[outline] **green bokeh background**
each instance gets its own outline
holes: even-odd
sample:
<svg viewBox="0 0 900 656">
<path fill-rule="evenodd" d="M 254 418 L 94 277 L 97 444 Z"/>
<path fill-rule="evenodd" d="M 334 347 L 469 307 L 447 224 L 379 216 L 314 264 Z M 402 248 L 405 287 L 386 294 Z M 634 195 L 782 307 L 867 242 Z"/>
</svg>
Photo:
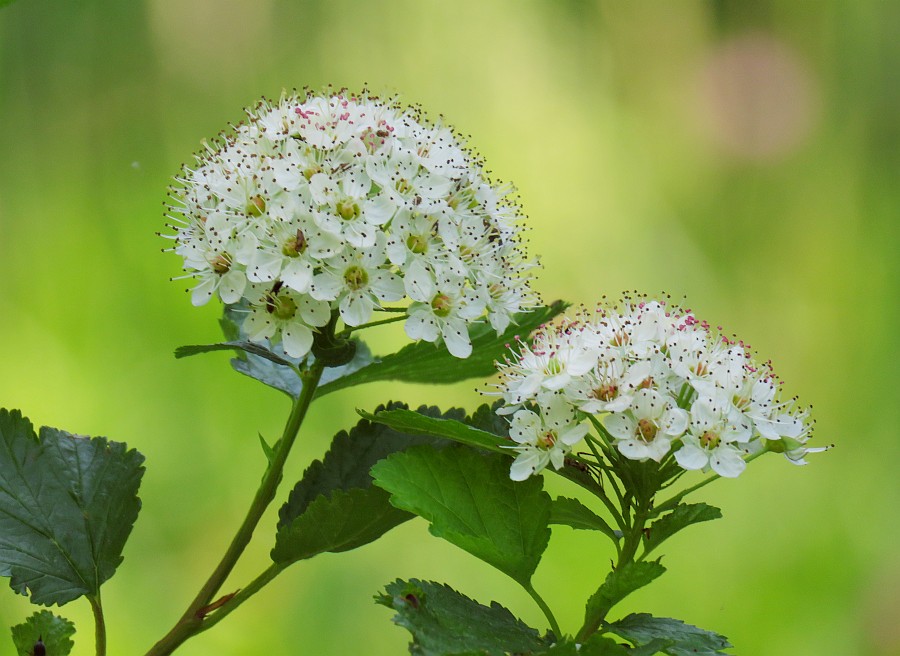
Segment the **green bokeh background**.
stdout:
<svg viewBox="0 0 900 656">
<path fill-rule="evenodd" d="M 141 654 L 174 622 L 238 523 L 265 463 L 255 435 L 277 436 L 289 406 L 282 396 L 230 371 L 224 353 L 175 362 L 175 346 L 216 340 L 219 307 L 191 308 L 174 255 L 160 255 L 164 191 L 183 161 L 261 95 L 277 96 L 283 87 L 339 85 L 401 95 L 457 126 L 486 158 L 498 178 L 515 182 L 531 224 L 530 249 L 542 255 L 541 294 L 587 304 L 630 288 L 685 296 L 698 314 L 748 340 L 815 412 L 817 442 L 837 447 L 800 469 L 775 456 L 756 462 L 740 479 L 713 485 L 697 497 L 723 507 L 725 519 L 695 528 L 666 545 L 667 575 L 622 607 L 681 618 L 728 635 L 741 655 L 900 655 L 900 589 L 897 365 L 900 179 L 900 4 L 862 1 L 618 2 L 583 0 L 330 1 L 148 0 L 142 2 L 17 0 L 0 11 L 0 405 L 20 408 L 36 422 L 129 442 L 147 456 L 143 509 L 118 574 L 104 589 L 112 654 Z M 407 636 L 370 597 L 396 576 L 441 579 L 483 602 L 496 599 L 539 627 L 543 620 L 527 595 L 496 571 L 428 535 L 424 522 L 415 520 L 355 553 L 321 556 L 293 568 L 216 629 L 188 643 L 184 654 L 405 654 Z M 381 385 L 340 392 L 316 404 L 287 470 L 289 483 L 356 414 L 389 399 L 472 406 L 481 400 L 470 383 L 448 388 Z M 535 580 L 566 629 L 576 630 L 585 599 L 605 575 L 611 554 L 599 539 L 559 527 Z M 227 590 L 242 586 L 266 565 L 274 516 L 271 512 Z M 76 601 L 62 610 L 79 624 L 75 654 L 92 653 L 88 604 Z M 0 627 L 19 622 L 31 612 L 26 601 L 9 591 L 0 595 Z M 394 326 L 373 338 L 381 350 L 404 342 Z"/>
</svg>

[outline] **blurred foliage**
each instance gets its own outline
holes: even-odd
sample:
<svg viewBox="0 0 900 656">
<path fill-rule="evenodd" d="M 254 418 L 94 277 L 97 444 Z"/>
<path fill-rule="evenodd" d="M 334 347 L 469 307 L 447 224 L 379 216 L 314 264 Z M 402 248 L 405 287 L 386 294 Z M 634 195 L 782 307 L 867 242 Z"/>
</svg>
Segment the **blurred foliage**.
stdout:
<svg viewBox="0 0 900 656">
<path fill-rule="evenodd" d="M 174 622 L 236 526 L 266 462 L 256 436 L 277 437 L 288 408 L 283 396 L 229 370 L 227 353 L 176 362 L 175 346 L 218 341 L 218 307 L 193 308 L 177 282 L 178 257 L 160 254 L 164 191 L 181 163 L 260 95 L 277 96 L 283 87 L 337 85 L 399 93 L 467 133 L 499 178 L 516 182 L 531 220 L 531 251 L 543 255 L 542 294 L 586 304 L 629 288 L 686 295 L 698 314 L 735 332 L 775 362 L 790 391 L 815 406 L 818 441 L 838 446 L 800 470 L 777 458 L 766 458 L 739 479 L 707 488 L 700 497 L 722 508 L 725 518 L 664 545 L 666 575 L 622 608 L 673 616 L 722 632 L 745 654 L 897 655 L 900 651 L 900 563 L 897 522 L 900 407 L 895 389 L 898 317 L 900 172 L 900 4 L 852 0 L 658 3 L 588 0 L 402 1 L 222 0 L 61 2 L 22 0 L 0 10 L 0 362 L 0 401 L 48 425 L 127 442 L 147 455 L 143 510 L 118 575 L 104 591 L 113 652 L 140 654 Z M 260 598 L 187 647 L 191 654 L 403 654 L 407 638 L 371 596 L 397 577 L 442 580 L 474 599 L 497 600 L 534 625 L 540 611 L 502 575 L 428 536 L 424 522 L 410 522 L 355 553 L 320 556 L 286 572 Z M 294 481 L 337 431 L 355 424 L 355 410 L 395 400 L 474 407 L 481 402 L 471 383 L 449 388 L 387 384 L 342 391 L 318 402 L 288 468 Z M 536 580 L 565 628 L 576 626 L 609 558 L 586 533 L 558 526 Z M 273 510 L 247 559 L 232 578 L 237 589 L 265 567 L 276 519 Z M 26 599 L 0 594 L 0 627 L 20 623 L 30 614 Z M 75 603 L 65 611 L 81 628 L 74 654 L 91 653 L 88 604 Z M 373 346 L 380 353 L 404 344 L 400 328 L 386 327 Z M 566 494 L 565 482 L 552 481 L 551 493 Z"/>
</svg>

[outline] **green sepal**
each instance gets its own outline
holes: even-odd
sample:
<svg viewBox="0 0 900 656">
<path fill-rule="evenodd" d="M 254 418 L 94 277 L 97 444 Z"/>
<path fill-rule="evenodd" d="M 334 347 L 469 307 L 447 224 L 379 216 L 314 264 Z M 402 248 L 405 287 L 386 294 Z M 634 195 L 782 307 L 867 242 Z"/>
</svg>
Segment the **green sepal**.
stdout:
<svg viewBox="0 0 900 656">
<path fill-rule="evenodd" d="M 586 606 L 586 621 L 605 617 L 612 608 L 634 591 L 648 584 L 663 574 L 666 570 L 660 563 L 653 561 L 628 562 L 611 572 L 595 593 L 589 599 Z"/>
<path fill-rule="evenodd" d="M 467 654 L 480 654 L 486 656 L 504 656 L 509 653 L 528 654 L 543 653 L 544 643 L 537 631 L 513 616 L 509 610 L 495 602 L 487 607 L 442 584 L 412 579 L 408 581 L 398 580 L 388 585 L 384 594 L 376 596 L 376 602 L 396 611 L 393 622 L 407 629 L 412 635 L 411 653 L 423 656 L 443 656 Z"/>
<path fill-rule="evenodd" d="M 71 638 L 76 632 L 74 624 L 67 619 L 55 615 L 49 611 L 43 610 L 35 613 L 24 622 L 11 628 L 12 638 L 16 648 L 18 656 L 35 656 L 35 647 L 40 643 L 48 656 L 67 656 L 72 650 L 74 643 Z"/>
<path fill-rule="evenodd" d="M 375 484 L 391 492 L 391 504 L 429 520 L 431 534 L 445 539 L 504 572 L 526 588 L 549 541 L 550 497 L 542 490 L 543 480 L 537 476 L 521 482 L 510 481 L 508 459 L 495 454 L 483 454 L 462 446 L 454 445 L 440 451 L 428 446 L 416 447 L 393 455 L 372 467 Z"/>
<path fill-rule="evenodd" d="M 651 524 L 645 535 L 643 542 L 646 556 L 667 539 L 682 529 L 690 525 L 721 518 L 722 514 L 719 508 L 703 503 L 695 504 L 679 504 L 669 513 L 662 516 Z"/>
<path fill-rule="evenodd" d="M 646 645 L 658 640 L 663 640 L 670 643 L 660 650 L 670 656 L 727 656 L 723 650 L 732 646 L 725 637 L 717 633 L 705 630 L 674 619 L 654 617 L 645 613 L 630 614 L 622 619 L 605 625 L 605 630 L 628 640 L 636 645 Z"/>
<path fill-rule="evenodd" d="M 11 577 L 10 586 L 20 594 L 31 594 L 32 603 L 42 605 L 63 604 L 84 595 L 98 593 L 101 584 L 111 577 L 122 560 L 121 553 L 140 509 L 140 500 L 137 495 L 144 468 L 142 455 L 123 444 L 100 438 L 78 437 L 46 426 L 36 435 L 30 422 L 19 411 L 0 410 L 0 575 Z"/>
</svg>

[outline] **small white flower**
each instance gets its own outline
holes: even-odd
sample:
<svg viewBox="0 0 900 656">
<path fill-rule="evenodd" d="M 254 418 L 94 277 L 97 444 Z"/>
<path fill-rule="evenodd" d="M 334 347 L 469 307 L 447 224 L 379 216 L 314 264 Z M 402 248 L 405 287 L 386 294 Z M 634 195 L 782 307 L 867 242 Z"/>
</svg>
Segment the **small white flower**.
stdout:
<svg viewBox="0 0 900 656">
<path fill-rule="evenodd" d="M 553 395 L 542 409 L 540 414 L 524 409 L 517 411 L 512 418 L 510 428 L 510 437 L 519 445 L 511 448 L 519 453 L 511 467 L 510 476 L 513 480 L 523 480 L 543 470 L 550 463 L 556 469 L 560 469 L 564 464 L 565 457 L 571 450 L 588 432 L 588 427 L 577 422 L 576 412 L 558 395 Z"/>
<path fill-rule="evenodd" d="M 615 439 L 615 445 L 620 452 L 629 459 L 639 460 L 653 459 L 659 463 L 669 451 L 673 439 L 681 435 L 688 426 L 688 413 L 680 408 L 670 406 L 669 401 L 658 392 L 646 389 L 636 391 L 629 409 L 625 412 L 608 415 L 604 419 L 604 426 Z"/>
</svg>

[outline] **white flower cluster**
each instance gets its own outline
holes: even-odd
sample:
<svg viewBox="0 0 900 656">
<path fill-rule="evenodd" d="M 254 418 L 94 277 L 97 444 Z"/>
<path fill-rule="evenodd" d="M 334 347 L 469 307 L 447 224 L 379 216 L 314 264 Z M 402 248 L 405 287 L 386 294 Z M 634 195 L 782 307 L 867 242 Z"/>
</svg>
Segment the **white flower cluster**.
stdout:
<svg viewBox="0 0 900 656">
<path fill-rule="evenodd" d="M 551 464 L 558 469 L 575 444 L 588 433 L 587 415 L 595 416 L 605 432 L 605 439 L 628 459 L 662 462 L 671 456 L 685 470 L 711 469 L 721 476 L 736 477 L 746 468 L 745 456 L 767 449 L 782 452 L 794 463 L 805 464 L 804 454 L 825 449 L 805 446 L 812 428 L 805 410 L 794 409 L 794 400 L 779 400 L 779 382 L 769 365 L 755 362 L 742 342 L 733 341 L 694 317 L 693 313 L 666 302 L 626 298 L 618 308 L 599 307 L 594 316 L 586 315 L 538 330 L 529 349 L 523 342 L 499 368 L 502 375 L 499 387 L 504 403 L 500 414 L 512 414 L 510 432 L 518 455 L 511 468 L 511 478 L 521 481 Z"/>
<path fill-rule="evenodd" d="M 197 166 L 185 168 L 170 196 L 176 254 L 182 255 L 187 276 L 196 281 L 191 300 L 198 306 L 217 295 L 226 305 L 246 301 L 250 312 L 243 326 L 250 340 L 281 340 L 288 355 L 301 358 L 310 351 L 314 331 L 328 323 L 334 310 L 349 327 L 365 325 L 384 304 L 409 300 L 405 329 L 410 338 L 434 342 L 441 338 L 454 356 L 463 358 L 472 353 L 468 325 L 485 317 L 499 334 L 508 327 L 513 313 L 532 307 L 536 300 L 528 285 L 534 263 L 525 260 L 520 246 L 519 207 L 510 197 L 513 188 L 490 182 L 481 162 L 450 127 L 425 122 L 414 109 L 364 94 L 330 91 L 322 95 L 284 96 L 276 104 L 263 100 L 218 145 L 197 156 Z"/>
</svg>

